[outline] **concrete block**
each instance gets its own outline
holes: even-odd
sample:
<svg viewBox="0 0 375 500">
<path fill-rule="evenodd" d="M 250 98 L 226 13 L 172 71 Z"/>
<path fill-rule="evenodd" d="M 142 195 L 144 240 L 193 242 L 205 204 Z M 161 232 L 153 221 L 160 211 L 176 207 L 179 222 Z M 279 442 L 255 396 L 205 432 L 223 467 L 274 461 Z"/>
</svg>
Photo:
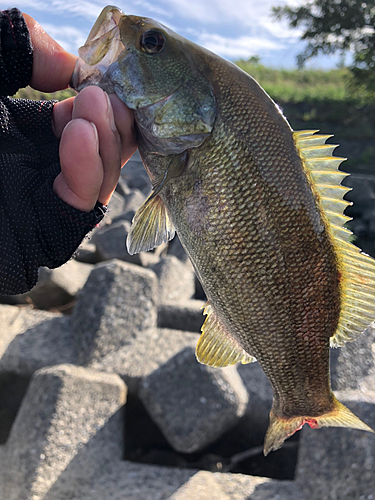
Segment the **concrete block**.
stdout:
<svg viewBox="0 0 375 500">
<path fill-rule="evenodd" d="M 290 481 L 279 481 L 261 477 L 255 477 L 241 474 L 219 473 L 215 473 L 204 471 L 200 471 L 194 475 L 171 496 L 170 500 L 232 500 L 306 500 L 309 498 L 303 496 L 298 485 Z"/>
<path fill-rule="evenodd" d="M 2 492 L 3 487 L 4 483 L 3 474 L 4 467 L 5 447 L 4 445 L 0 445 L 0 495 Z"/>
<path fill-rule="evenodd" d="M 74 257 L 76 261 L 85 263 L 94 264 L 99 263 L 100 259 L 97 252 L 96 245 L 89 238 L 85 238 L 81 244 L 76 251 Z"/>
<path fill-rule="evenodd" d="M 255 362 L 250 364 L 243 365 L 237 363 L 236 368 L 249 396 L 248 403 L 245 414 L 236 431 L 238 440 L 243 436 L 245 441 L 251 445 L 256 446 L 263 443 L 269 422 L 269 413 L 271 409 L 273 398 L 273 394 L 271 386 L 259 363 Z"/>
<path fill-rule="evenodd" d="M 55 367 L 45 368 L 35 373 L 13 426 L 3 458 L 4 465 L 2 498 L 9 500 L 42 500 L 61 475 L 73 461 L 81 477 L 89 481 L 104 470 L 107 463 L 115 459 L 120 460 L 122 453 L 122 416 L 121 411 L 126 399 L 126 386 L 118 376 L 93 371 L 69 365 L 60 365 Z"/>
<path fill-rule="evenodd" d="M 375 364 L 375 354 L 373 347 L 375 344 L 375 326 L 373 323 L 356 341 L 347 343 L 341 348 L 335 349 L 331 349 L 331 370 L 332 386 L 333 390 L 342 390 L 358 388 L 367 376 L 374 370 Z"/>
<path fill-rule="evenodd" d="M 114 192 L 108 205 L 107 211 L 100 225 L 103 227 L 112 224 L 113 221 L 124 212 L 125 208 L 125 198 L 119 192 Z"/>
<path fill-rule="evenodd" d="M 190 499 L 199 500 L 230 500 L 230 498 L 225 494 L 223 490 L 217 482 L 213 473 L 205 471 L 200 471 L 189 479 L 189 481 L 179 488 L 170 498 L 170 500 L 192 500 Z"/>
<path fill-rule="evenodd" d="M 190 299 L 181 303 L 163 304 L 164 303 L 158 305 L 158 326 L 161 328 L 169 328 L 193 332 L 200 333 L 205 318 L 203 314 L 204 301 Z"/>
<path fill-rule="evenodd" d="M 95 241 L 98 254 L 101 260 L 104 261 L 110 260 L 115 258 L 135 264 L 141 265 L 140 254 L 132 255 L 129 254 L 126 247 L 126 239 L 131 226 L 130 221 L 121 220 L 103 229 L 96 234 Z"/>
<path fill-rule="evenodd" d="M 76 295 L 83 287 L 93 267 L 91 264 L 82 263 L 75 260 L 71 260 L 57 269 L 39 268 L 38 282 L 34 288 L 22 296 L 29 298 L 34 305 L 40 309 L 46 309 L 57 308 L 73 301 Z"/>
<path fill-rule="evenodd" d="M 215 480 L 220 486 L 226 495 L 232 500 L 309 500 L 310 496 L 304 496 L 301 491 L 300 487 L 293 481 L 282 481 L 261 477 L 256 477 L 240 474 L 218 473 L 214 473 Z"/>
<path fill-rule="evenodd" d="M 43 500 L 168 500 L 172 494 L 194 474 L 196 470 L 181 469 L 170 467 L 153 466 L 149 465 L 117 460 L 109 461 L 97 475 L 87 477 L 80 475 L 75 465 L 74 459 L 53 485 Z"/>
<path fill-rule="evenodd" d="M 173 255 L 183 262 L 187 262 L 190 260 L 189 259 L 183 247 L 177 234 L 176 235 L 169 243 L 168 248 L 168 254 Z"/>
<path fill-rule="evenodd" d="M 129 188 L 133 189 L 135 188 L 141 190 L 147 197 L 150 193 L 152 188 L 150 180 L 146 171 L 144 167 L 138 152 L 136 152 L 133 156 L 121 170 L 121 176 L 126 182 Z"/>
<path fill-rule="evenodd" d="M 373 498 L 375 490 L 375 434 L 363 431 L 341 428 L 325 428 L 317 430 L 313 430 L 305 426 L 300 433 L 298 463 L 297 467 L 296 480 L 303 494 L 310 500 L 333 499 L 348 500 Z M 336 393 L 336 397 L 371 427 L 375 429 L 375 391 L 358 390 L 352 391 L 344 391 Z"/>
<path fill-rule="evenodd" d="M 175 450 L 187 453 L 198 451 L 214 441 L 230 428 L 237 423 L 244 413 L 247 405 L 248 399 L 247 393 L 235 368 L 231 367 L 220 369 L 208 367 L 197 362 L 193 348 L 189 347 L 179 353 L 142 381 L 139 395 L 146 409 L 151 417 L 159 427 L 167 440 Z"/>
<path fill-rule="evenodd" d="M 70 318 L 61 314 L 21 307 L 1 305 L 0 310 L 0 321 L 2 325 L 0 339 L 0 372 L 10 372 L 30 376 L 37 370 L 45 366 L 63 363 L 73 363 L 77 361 L 70 325 Z"/>
<path fill-rule="evenodd" d="M 96 369 L 119 374 L 126 383 L 130 392 L 136 394 L 143 379 L 149 375 L 158 368 L 183 349 L 187 347 L 195 348 L 199 337 L 196 334 L 168 329 L 150 329 L 143 332 L 137 338 L 136 342 L 130 343 L 126 346 L 116 351 L 109 353 L 102 358 L 91 362 L 90 366 Z"/>
<path fill-rule="evenodd" d="M 155 329 L 157 322 L 157 310 L 155 304 L 155 298 L 157 282 L 156 275 L 150 270 L 117 260 L 113 260 L 102 264 L 98 264 L 92 272 L 81 294 L 72 316 L 72 326 L 74 333 L 79 360 L 81 364 L 88 365 L 94 361 L 100 360 L 107 355 L 116 353 L 123 348 L 130 350 L 147 330 Z"/>
<path fill-rule="evenodd" d="M 127 250 L 126 243 L 127 236 L 131 226 L 130 222 L 126 220 L 118 220 L 118 221 L 103 229 L 96 233 L 95 240 L 99 260 L 106 261 L 113 259 L 118 259 L 144 267 L 152 265 L 159 261 L 159 257 L 152 252 L 142 252 L 138 254 L 130 255 Z"/>
<path fill-rule="evenodd" d="M 128 186 L 126 180 L 122 177 L 120 175 L 116 188 L 116 192 L 122 196 L 124 197 L 127 195 L 131 193 L 131 189 Z"/>
<path fill-rule="evenodd" d="M 13 373 L 7 372 L 4 373 L 0 372 L 0 445 L 4 444 L 7 440 L 12 426 L 30 381 L 30 376 L 21 375 Z M 1 470 L 1 463 L 0 465 L 0 472 Z"/>
<path fill-rule="evenodd" d="M 158 303 L 163 303 L 182 302 L 190 299 L 194 296 L 195 290 L 195 274 L 190 263 L 183 263 L 176 257 L 172 255 L 168 255 L 161 257 L 160 261 L 151 267 L 158 277 L 158 291 L 157 295 Z"/>
</svg>

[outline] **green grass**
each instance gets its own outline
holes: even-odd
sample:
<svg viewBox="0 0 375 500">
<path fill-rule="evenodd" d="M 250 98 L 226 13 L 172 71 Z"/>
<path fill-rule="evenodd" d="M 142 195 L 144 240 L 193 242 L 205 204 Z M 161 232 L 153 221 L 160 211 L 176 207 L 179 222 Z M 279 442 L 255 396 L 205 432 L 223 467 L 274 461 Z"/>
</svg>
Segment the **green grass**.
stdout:
<svg viewBox="0 0 375 500">
<path fill-rule="evenodd" d="M 280 106 L 294 130 L 314 129 L 336 136 L 330 141 L 340 144 L 336 154 L 349 159 L 343 165 L 343 169 L 352 172 L 375 171 L 375 149 L 374 145 L 375 131 L 375 96 L 365 92 L 362 88 L 355 88 L 352 83 L 349 70 L 345 68 L 327 71 L 319 70 L 281 70 L 268 68 L 256 62 L 237 61 L 238 66 L 251 75 Z"/>
<path fill-rule="evenodd" d="M 43 100 L 51 100 L 55 99 L 60 101 L 65 99 L 76 95 L 76 92 L 72 89 L 67 89 L 51 93 L 40 92 L 31 88 L 32 87 L 25 87 L 27 88 L 20 89 L 14 97 L 22 99 Z"/>
<path fill-rule="evenodd" d="M 350 87 L 351 80 L 350 76 L 350 72 L 347 68 L 335 69 L 329 71 L 319 70 L 290 70 L 269 68 L 259 64 L 240 60 L 236 62 L 239 67 L 249 74 L 276 100 L 280 100 L 286 102 L 306 102 L 323 100 L 328 100 L 344 101 L 350 99 L 354 99 L 359 102 L 363 101 L 365 97 L 364 91 L 356 90 L 354 95 L 354 89 Z"/>
</svg>

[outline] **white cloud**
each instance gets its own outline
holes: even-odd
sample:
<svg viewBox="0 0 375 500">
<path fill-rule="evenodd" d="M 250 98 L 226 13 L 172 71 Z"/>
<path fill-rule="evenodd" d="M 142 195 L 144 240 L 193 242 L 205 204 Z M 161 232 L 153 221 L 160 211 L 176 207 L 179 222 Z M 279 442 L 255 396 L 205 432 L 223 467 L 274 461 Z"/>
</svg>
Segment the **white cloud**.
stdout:
<svg viewBox="0 0 375 500">
<path fill-rule="evenodd" d="M 259 54 L 263 62 L 277 66 L 283 64 L 294 65 L 294 55 L 303 50 L 305 44 L 299 40 L 302 31 L 289 29 L 286 22 L 273 20 L 271 16 L 271 7 L 285 4 L 297 6 L 303 4 L 305 0 L 236 0 L 235 5 L 227 0 L 156 0 L 116 0 L 116 4 L 126 13 L 153 18 L 184 36 L 229 59 L 246 58 Z M 100 0 L 17 0 L 17 6 L 37 19 L 51 36 L 57 40 L 66 50 L 76 53 L 79 46 L 83 44 L 94 22 L 106 3 Z M 0 8 L 8 8 L 4 1 L 0 0 Z M 279 61 L 282 53 L 283 60 Z"/>
<path fill-rule="evenodd" d="M 205 24 L 221 24 L 237 22 L 240 30 L 245 26 L 251 29 L 256 27 L 260 18 L 270 18 L 272 7 L 288 3 L 296 6 L 304 4 L 304 0 L 236 0 L 235 5 L 231 2 L 227 0 L 159 0 L 168 5 L 181 18 L 193 19 L 201 22 Z"/>
<path fill-rule="evenodd" d="M 273 21 L 267 17 L 258 19 L 259 24 L 263 27 L 272 35 L 277 38 L 282 39 L 288 39 L 292 41 L 298 40 L 303 35 L 303 31 L 299 29 L 292 29 L 294 30 L 289 29 L 286 22 L 282 21 L 277 22 Z"/>
<path fill-rule="evenodd" d="M 198 43 L 208 49 L 220 55 L 231 59 L 242 58 L 246 59 L 254 55 L 258 55 L 260 51 L 277 50 L 284 48 L 285 47 L 278 42 L 274 42 L 264 38 L 260 38 L 248 36 L 244 36 L 237 38 L 229 38 L 216 34 L 203 33 L 199 36 Z"/>
<path fill-rule="evenodd" d="M 17 0 L 17 7 L 28 13 L 27 9 L 33 9 L 54 15 L 63 14 L 67 17 L 71 17 L 79 15 L 93 21 L 98 17 L 104 5 L 100 0 L 96 1 L 80 0 L 78 2 L 73 0 L 52 0 L 48 2 L 32 0 Z"/>
<path fill-rule="evenodd" d="M 120 3 L 118 6 L 127 14 L 131 14 L 138 15 L 142 16 L 149 15 L 148 13 L 152 13 L 151 15 L 155 14 L 157 16 L 161 16 L 169 18 L 173 18 L 174 12 L 170 9 L 162 9 L 159 5 L 153 4 L 143 0 L 133 0 L 132 2 L 128 1 L 126 4 L 126 7 L 122 7 Z M 160 18 L 156 19 L 161 22 Z M 147 12 L 147 14 L 144 13 Z"/>
<path fill-rule="evenodd" d="M 77 54 L 77 49 L 85 43 L 87 36 L 79 29 L 72 26 L 57 26 L 50 24 L 43 24 L 43 27 L 48 34 L 55 40 L 66 50 L 72 53 Z"/>
</svg>

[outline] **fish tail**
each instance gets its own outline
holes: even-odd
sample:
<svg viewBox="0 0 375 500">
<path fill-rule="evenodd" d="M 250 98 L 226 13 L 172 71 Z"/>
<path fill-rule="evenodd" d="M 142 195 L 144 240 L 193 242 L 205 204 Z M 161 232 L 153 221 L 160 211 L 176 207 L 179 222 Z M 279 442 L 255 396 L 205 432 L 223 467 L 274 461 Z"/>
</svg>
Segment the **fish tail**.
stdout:
<svg viewBox="0 0 375 500">
<path fill-rule="evenodd" d="M 373 429 L 363 422 L 346 407 L 336 399 L 332 393 L 333 400 L 332 403 L 333 409 L 325 414 L 316 417 L 304 416 L 293 417 L 289 419 L 277 417 L 271 410 L 270 415 L 270 423 L 266 435 L 264 446 L 264 455 L 267 456 L 270 452 L 280 449 L 286 439 L 302 428 L 305 423 L 309 424 L 311 428 L 317 429 L 323 427 L 345 427 L 362 430 L 374 433 Z"/>
</svg>

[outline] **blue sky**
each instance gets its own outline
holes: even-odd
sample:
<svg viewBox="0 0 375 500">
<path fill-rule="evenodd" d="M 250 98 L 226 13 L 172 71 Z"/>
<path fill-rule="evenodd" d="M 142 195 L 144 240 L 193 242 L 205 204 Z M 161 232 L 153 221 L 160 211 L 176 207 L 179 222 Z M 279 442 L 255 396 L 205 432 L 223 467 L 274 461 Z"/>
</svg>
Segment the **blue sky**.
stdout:
<svg viewBox="0 0 375 500">
<path fill-rule="evenodd" d="M 254 55 L 260 56 L 262 63 L 269 66 L 288 68 L 295 67 L 296 56 L 305 46 L 299 41 L 300 31 L 288 29 L 286 22 L 277 22 L 271 18 L 271 6 L 284 4 L 297 5 L 304 3 L 303 0 L 254 0 L 201 0 L 130 0 L 114 3 L 126 13 L 150 17 L 166 25 L 180 34 L 228 59 L 233 60 L 241 58 L 246 59 Z M 65 49 L 77 55 L 78 46 L 83 45 L 90 30 L 97 17 L 106 3 L 94 0 L 19 0 L 15 5 L 0 1 L 0 8 L 4 9 L 15 6 L 34 17 L 54 39 L 58 41 Z M 337 57 L 318 57 L 307 66 L 324 68 L 335 67 L 338 61 Z"/>
</svg>

